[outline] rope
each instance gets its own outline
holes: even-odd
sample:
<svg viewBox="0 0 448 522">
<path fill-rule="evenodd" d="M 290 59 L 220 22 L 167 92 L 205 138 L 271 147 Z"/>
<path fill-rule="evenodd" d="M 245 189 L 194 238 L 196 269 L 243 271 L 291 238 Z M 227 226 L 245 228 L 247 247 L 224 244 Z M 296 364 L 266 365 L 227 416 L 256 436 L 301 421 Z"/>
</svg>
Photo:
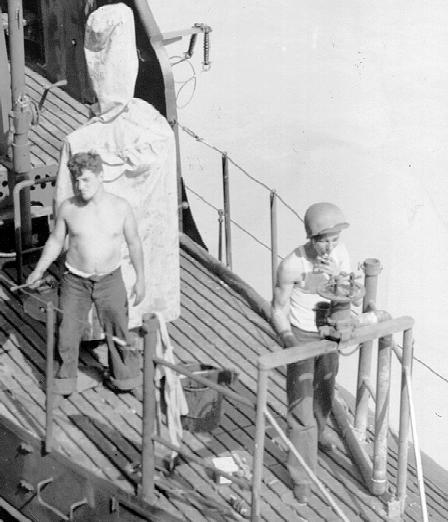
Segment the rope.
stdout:
<svg viewBox="0 0 448 522">
<path fill-rule="evenodd" d="M 255 183 L 271 193 L 275 190 L 273 189 L 263 182 L 259 180 L 252 175 L 245 169 L 234 160 L 224 151 L 220 149 L 208 142 L 193 131 L 187 127 L 177 122 L 177 125 L 187 134 L 193 138 L 197 141 L 203 144 L 209 148 L 215 151 L 221 155 L 225 155 L 230 163 L 244 174 Z M 295 211 L 293 207 L 286 202 L 277 192 L 276 196 L 281 203 L 289 210 L 303 223 L 303 218 Z"/>
</svg>

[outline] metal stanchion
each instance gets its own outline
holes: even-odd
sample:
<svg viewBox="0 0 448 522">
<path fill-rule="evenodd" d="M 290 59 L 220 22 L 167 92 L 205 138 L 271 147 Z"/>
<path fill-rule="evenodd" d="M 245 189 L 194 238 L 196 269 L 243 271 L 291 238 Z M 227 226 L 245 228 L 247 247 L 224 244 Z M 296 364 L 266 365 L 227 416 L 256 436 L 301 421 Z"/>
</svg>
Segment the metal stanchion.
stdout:
<svg viewBox="0 0 448 522">
<path fill-rule="evenodd" d="M 271 239 L 271 262 L 272 284 L 272 293 L 273 297 L 276 284 L 277 271 L 278 261 L 278 241 L 277 218 L 277 193 L 274 189 L 270 193 L 270 217 Z"/>
<path fill-rule="evenodd" d="M 386 491 L 387 483 L 387 442 L 389 419 L 389 408 L 391 369 L 392 335 L 387 335 L 379 339 L 378 348 L 378 359 L 377 382 L 375 420 L 375 433 L 372 480 L 372 493 L 378 495 L 382 494 Z"/>
<path fill-rule="evenodd" d="M 359 440 L 363 441 L 365 440 L 368 421 L 368 410 L 369 394 L 368 387 L 364 384 L 370 380 L 371 365 L 373 345 L 373 341 L 367 341 L 361 344 L 359 354 L 359 358 L 356 399 L 356 406 L 354 424 Z M 365 281 L 364 279 L 365 292 L 362 310 L 364 312 L 368 311 L 369 306 L 376 303 L 378 277 L 381 267 L 379 260 L 370 258 L 365 260 L 363 264 L 363 269 L 365 273 Z"/>
<path fill-rule="evenodd" d="M 219 209 L 218 212 L 218 259 L 221 263 L 222 262 L 223 246 L 223 227 L 224 213 L 222 209 Z"/>
<path fill-rule="evenodd" d="M 264 442 L 265 432 L 265 411 L 267 402 L 268 384 L 268 371 L 259 367 L 258 371 L 257 392 L 256 421 L 256 429 L 253 458 L 253 471 L 252 490 L 251 513 L 251 522 L 258 522 L 260 519 L 260 493 L 262 481 L 263 469 Z"/>
<path fill-rule="evenodd" d="M 54 331 L 55 319 L 54 306 L 52 302 L 48 302 L 46 309 L 46 334 L 47 338 L 46 349 L 46 420 L 45 443 L 45 450 L 48 454 L 52 450 L 53 436 L 53 418 L 54 396 L 53 386 L 54 378 L 53 372 L 54 346 Z"/>
<path fill-rule="evenodd" d="M 225 234 L 226 256 L 226 264 L 228 268 L 232 269 L 232 257 L 231 234 L 231 223 L 230 204 L 229 185 L 228 162 L 228 157 L 226 153 L 222 153 L 222 166 L 223 184 L 224 220 Z"/>
<path fill-rule="evenodd" d="M 398 468 L 397 487 L 397 496 L 400 503 L 401 511 L 404 512 L 406 496 L 407 474 L 408 454 L 409 432 L 409 424 L 410 406 L 408 390 L 408 380 L 406 377 L 406 369 L 411 373 L 413 353 L 413 336 L 412 329 L 404 330 L 403 339 L 402 366 L 401 389 L 400 417 L 399 428 Z"/>
<path fill-rule="evenodd" d="M 156 498 L 154 490 L 154 472 L 155 466 L 154 443 L 153 439 L 155 422 L 156 407 L 155 400 L 154 377 L 154 357 L 157 340 L 157 334 L 158 322 L 156 318 L 153 314 L 144 314 L 143 318 L 144 340 L 143 385 L 143 415 L 142 446 L 142 480 L 141 495 L 143 500 L 151 504 L 155 502 Z"/>
</svg>

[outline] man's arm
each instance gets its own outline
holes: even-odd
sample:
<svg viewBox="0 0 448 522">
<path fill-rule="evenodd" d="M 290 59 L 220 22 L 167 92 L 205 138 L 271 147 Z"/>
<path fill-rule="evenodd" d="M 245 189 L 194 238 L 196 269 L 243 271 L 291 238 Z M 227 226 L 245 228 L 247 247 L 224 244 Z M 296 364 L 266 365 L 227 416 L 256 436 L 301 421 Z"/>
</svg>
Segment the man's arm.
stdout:
<svg viewBox="0 0 448 522">
<path fill-rule="evenodd" d="M 49 267 L 58 257 L 64 245 L 65 239 L 67 232 L 66 219 L 67 205 L 63 204 L 57 217 L 55 227 L 48 239 L 45 245 L 40 258 L 34 270 L 27 278 L 27 284 L 32 285 L 41 280 L 45 272 Z"/>
<path fill-rule="evenodd" d="M 291 326 L 289 321 L 290 299 L 294 284 L 294 279 L 287 257 L 280 265 L 277 271 L 277 279 L 272 306 L 272 321 L 283 342 L 286 347 L 297 345 L 296 340 L 291 330 Z"/>
<path fill-rule="evenodd" d="M 136 281 L 133 288 L 134 302 L 134 306 L 138 305 L 144 298 L 146 290 L 145 285 L 145 281 L 143 255 L 143 251 L 141 241 L 138 232 L 136 221 L 132 209 L 129 204 L 126 204 L 126 213 L 124 223 L 124 235 L 129 251 L 131 262 L 136 273 Z"/>
</svg>

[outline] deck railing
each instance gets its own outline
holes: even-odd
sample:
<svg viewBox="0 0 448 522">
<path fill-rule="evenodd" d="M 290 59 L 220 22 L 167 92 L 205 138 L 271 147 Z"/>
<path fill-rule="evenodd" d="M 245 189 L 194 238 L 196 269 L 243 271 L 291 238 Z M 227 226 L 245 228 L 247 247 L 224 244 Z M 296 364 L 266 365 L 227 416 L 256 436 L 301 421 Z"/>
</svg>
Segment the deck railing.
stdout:
<svg viewBox="0 0 448 522">
<path fill-rule="evenodd" d="M 142 477 L 140 496 L 151 505 L 156 501 L 154 480 L 155 464 L 154 443 L 158 442 L 185 457 L 229 479 L 244 489 L 252 489 L 251 521 L 259 521 L 261 516 L 261 490 L 263 474 L 264 445 L 266 418 L 302 464 L 310 479 L 320 490 L 335 513 L 344 521 L 348 519 L 298 453 L 281 429 L 268 409 L 268 393 L 270 373 L 276 368 L 325 354 L 345 350 L 351 346 L 379 339 L 378 375 L 390 374 L 391 354 L 393 347 L 392 334 L 403 333 L 402 353 L 398 355 L 402 367 L 398 461 L 398 470 L 395 500 L 388 504 L 402 515 L 405 508 L 407 477 L 409 426 L 410 417 L 417 466 L 423 521 L 427 520 L 426 504 L 418 443 L 416 435 L 411 388 L 411 367 L 413 348 L 412 328 L 415 321 L 410 317 L 402 317 L 367 326 L 358 327 L 348 341 L 319 340 L 300 347 L 292 347 L 261 356 L 258 361 L 257 397 L 254 401 L 189 370 L 181 365 L 171 363 L 156 356 L 157 331 L 159 327 L 157 316 L 153 314 L 145 314 L 142 328 L 144 335 L 144 376 L 142 435 Z M 154 364 L 163 365 L 250 407 L 256 408 L 256 426 L 253 453 L 252 483 L 240 477 L 236 477 L 221 470 L 155 434 L 155 405 Z M 342 428 L 346 441 L 366 483 L 373 494 L 380 495 L 386 491 L 387 438 L 383 434 L 388 430 L 389 384 L 381 377 L 377 383 L 375 422 L 375 440 L 373 461 L 369 457 L 355 436 L 345 411 L 337 399 L 334 403 L 333 412 L 339 424 L 345 424 Z M 45 451 L 50 452 L 53 448 L 53 371 L 55 314 L 52 303 L 46 303 L 47 340 L 46 387 L 46 418 Z"/>
<path fill-rule="evenodd" d="M 158 320 L 154 314 L 146 314 L 143 321 L 144 339 L 144 383 L 143 412 L 142 489 L 141 494 L 143 499 L 150 503 L 154 502 L 155 498 L 154 491 L 154 442 L 158 442 L 188 458 L 192 458 L 197 463 L 229 479 L 243 488 L 252 490 L 251 517 L 252 522 L 260 520 L 260 496 L 263 461 L 265 427 L 264 416 L 267 415 L 275 428 L 279 429 L 273 418 L 266 409 L 267 399 L 267 382 L 265 378 L 266 373 L 260 373 L 260 364 L 259 362 L 257 400 L 253 401 L 241 395 L 202 376 L 193 373 L 180 365 L 170 363 L 155 356 L 155 350 L 157 339 Z M 166 366 L 173 370 L 217 391 L 256 410 L 256 434 L 253 453 L 253 471 L 251 483 L 242 478 L 231 475 L 196 457 L 154 434 L 155 402 L 154 373 L 154 363 Z M 308 470 L 313 480 L 321 490 L 330 505 L 342 520 L 348 522 L 347 518 L 312 472 Z M 316 354 L 325 353 L 328 349 L 328 343 L 323 341 L 323 345 L 316 350 Z M 307 351 L 301 348 L 297 360 L 302 360 L 306 357 Z M 331 351 L 336 350 L 336 343 L 331 343 Z M 264 364 L 265 358 L 261 357 L 260 361 Z M 298 453 L 298 458 L 304 460 Z M 281 436 L 285 436 L 280 430 Z"/>
<path fill-rule="evenodd" d="M 303 218 L 299 215 L 293 207 L 287 203 L 283 197 L 274 189 L 254 177 L 229 156 L 228 153 L 209 143 L 203 138 L 187 127 L 177 122 L 177 126 L 188 135 L 205 146 L 213 150 L 221 156 L 223 196 L 223 208 L 218 208 L 211 204 L 204 198 L 189 186 L 186 186 L 187 190 L 192 193 L 217 212 L 218 225 L 218 259 L 222 262 L 222 246 L 225 242 L 225 265 L 232 270 L 233 260 L 232 235 L 232 224 L 250 236 L 256 241 L 270 251 L 272 282 L 272 291 L 274 290 L 276 279 L 276 275 L 279 257 L 278 246 L 278 203 L 281 203 L 298 221 L 303 222 Z M 231 219 L 230 190 L 231 185 L 229 171 L 229 165 L 231 165 L 242 173 L 255 184 L 266 190 L 269 195 L 268 203 L 269 207 L 270 229 L 270 245 L 266 245 L 243 227 Z"/>
</svg>

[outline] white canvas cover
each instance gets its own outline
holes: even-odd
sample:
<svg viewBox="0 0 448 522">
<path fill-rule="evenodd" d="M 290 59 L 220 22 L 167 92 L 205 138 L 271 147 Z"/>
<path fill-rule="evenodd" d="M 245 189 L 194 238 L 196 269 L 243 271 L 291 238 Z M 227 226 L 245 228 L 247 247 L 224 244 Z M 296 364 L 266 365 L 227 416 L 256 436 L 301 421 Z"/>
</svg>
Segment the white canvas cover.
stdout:
<svg viewBox="0 0 448 522">
<path fill-rule="evenodd" d="M 56 187 L 56 208 L 68 197 L 74 194 L 67 163 L 72 154 L 94 150 L 101 155 L 104 165 L 105 190 L 128 199 L 134 211 L 145 256 L 146 298 L 137 308 L 130 305 L 130 328 L 141 325 L 143 312 L 159 311 L 167 322 L 176 319 L 180 313 L 179 245 L 177 211 L 176 155 L 174 135 L 166 119 L 150 104 L 133 96 L 138 69 L 138 63 L 133 14 L 130 8 L 121 3 L 101 7 L 90 15 L 87 21 L 84 47 L 88 70 L 98 101 L 93 108 L 94 116 L 84 125 L 67 136 L 62 148 Z M 135 277 L 126 246 L 123 245 L 122 271 L 129 297 Z"/>
</svg>

